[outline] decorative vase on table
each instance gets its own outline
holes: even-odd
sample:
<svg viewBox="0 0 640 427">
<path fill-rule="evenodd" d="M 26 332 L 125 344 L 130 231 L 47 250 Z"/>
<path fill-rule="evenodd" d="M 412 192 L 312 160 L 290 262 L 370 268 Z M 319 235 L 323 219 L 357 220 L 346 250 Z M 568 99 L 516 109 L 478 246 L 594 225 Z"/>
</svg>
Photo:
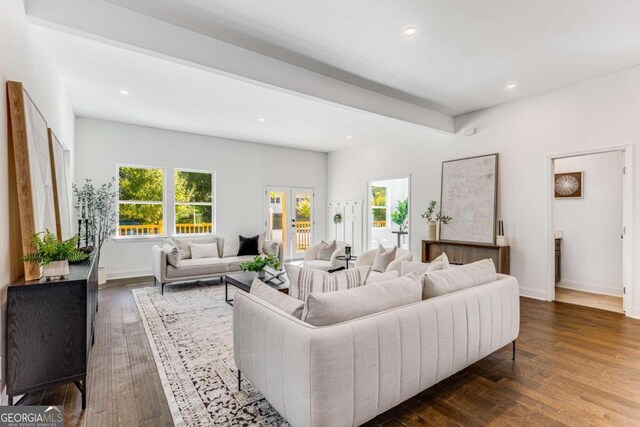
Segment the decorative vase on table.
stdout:
<svg viewBox="0 0 640 427">
<path fill-rule="evenodd" d="M 436 221 L 431 220 L 427 224 L 427 240 L 431 241 L 435 241 L 437 238 L 437 226 Z"/>
<path fill-rule="evenodd" d="M 260 269 L 257 273 L 257 277 L 261 280 L 265 279 L 266 275 L 266 273 L 264 269 Z"/>
<path fill-rule="evenodd" d="M 68 260 L 64 260 L 60 261 L 53 261 L 45 265 L 44 264 L 43 273 L 44 277 L 48 280 L 56 279 L 60 279 L 69 274 L 69 265 Z"/>
</svg>

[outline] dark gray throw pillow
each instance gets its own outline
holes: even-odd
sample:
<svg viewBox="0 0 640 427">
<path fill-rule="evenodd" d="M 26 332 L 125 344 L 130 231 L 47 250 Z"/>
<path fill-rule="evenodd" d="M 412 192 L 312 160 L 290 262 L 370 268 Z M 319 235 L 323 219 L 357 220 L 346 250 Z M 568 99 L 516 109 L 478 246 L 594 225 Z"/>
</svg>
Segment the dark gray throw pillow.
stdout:
<svg viewBox="0 0 640 427">
<path fill-rule="evenodd" d="M 259 235 L 251 237 L 246 237 L 239 235 L 239 245 L 238 256 L 251 255 L 259 255 L 258 244 L 259 239 Z"/>
</svg>

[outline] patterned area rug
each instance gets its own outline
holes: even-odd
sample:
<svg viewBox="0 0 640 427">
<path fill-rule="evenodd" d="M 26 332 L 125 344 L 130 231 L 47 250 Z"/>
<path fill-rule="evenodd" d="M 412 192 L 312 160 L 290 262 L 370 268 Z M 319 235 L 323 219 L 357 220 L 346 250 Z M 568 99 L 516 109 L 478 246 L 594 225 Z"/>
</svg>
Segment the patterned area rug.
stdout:
<svg viewBox="0 0 640 427">
<path fill-rule="evenodd" d="M 145 328 L 167 399 L 176 425 L 183 426 L 286 426 L 286 422 L 279 414 L 247 380 L 242 380 L 242 392 L 237 390 L 237 370 L 233 358 L 232 321 L 232 308 L 224 300 L 224 286 L 217 284 L 204 285 L 194 284 L 166 286 L 163 297 L 158 287 L 148 287 L 133 290 L 133 294 Z"/>
</svg>

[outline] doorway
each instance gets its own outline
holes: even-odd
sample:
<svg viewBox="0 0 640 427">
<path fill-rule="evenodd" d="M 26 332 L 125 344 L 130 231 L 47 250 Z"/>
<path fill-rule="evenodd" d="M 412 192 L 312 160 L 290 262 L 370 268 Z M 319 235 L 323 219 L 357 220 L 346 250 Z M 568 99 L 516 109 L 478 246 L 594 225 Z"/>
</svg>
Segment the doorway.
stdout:
<svg viewBox="0 0 640 427">
<path fill-rule="evenodd" d="M 401 248 L 409 250 L 410 246 L 410 230 L 409 203 L 410 177 L 374 180 L 368 181 L 368 215 L 367 228 L 368 232 L 367 249 L 374 249 L 381 245 L 385 247 L 397 246 Z"/>
<path fill-rule="evenodd" d="M 266 229 L 267 233 L 266 238 L 282 243 L 285 260 L 298 259 L 303 257 L 306 250 L 313 242 L 314 220 L 314 190 L 310 188 L 275 186 L 267 186 L 265 193 Z"/>
<path fill-rule="evenodd" d="M 549 156 L 550 180 L 549 238 L 553 281 L 549 289 L 549 300 L 587 306 L 622 313 L 629 313 L 631 274 L 629 227 L 628 220 L 631 214 L 630 170 L 628 163 L 630 146 L 578 152 Z"/>
</svg>

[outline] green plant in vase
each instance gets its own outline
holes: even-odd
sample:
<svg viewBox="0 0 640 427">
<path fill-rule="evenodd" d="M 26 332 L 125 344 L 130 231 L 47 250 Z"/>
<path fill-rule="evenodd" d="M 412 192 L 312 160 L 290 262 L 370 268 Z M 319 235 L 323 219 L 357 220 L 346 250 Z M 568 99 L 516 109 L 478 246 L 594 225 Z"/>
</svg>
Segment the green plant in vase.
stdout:
<svg viewBox="0 0 640 427">
<path fill-rule="evenodd" d="M 257 272 L 259 277 L 264 277 L 264 268 L 268 266 L 276 270 L 280 270 L 281 266 L 278 258 L 272 255 L 263 256 L 257 255 L 251 261 L 245 262 L 240 264 L 240 270 L 245 271 Z"/>
<path fill-rule="evenodd" d="M 59 241 L 56 235 L 47 230 L 46 232 L 34 234 L 32 240 L 32 245 L 35 249 L 35 251 L 20 258 L 21 261 L 26 262 L 36 263 L 44 267 L 43 274 L 48 279 L 54 277 L 63 277 L 69 274 L 69 262 L 79 262 L 87 259 L 89 255 L 76 248 L 79 237 L 80 236 L 76 235 L 69 239 L 64 241 Z"/>
<path fill-rule="evenodd" d="M 440 211 L 436 212 L 437 201 L 431 200 L 428 205 L 427 210 L 421 214 L 421 217 L 427 220 L 427 240 L 433 241 L 437 239 L 437 225 L 441 223 L 447 224 L 453 219 L 449 216 L 443 215 Z"/>
</svg>

